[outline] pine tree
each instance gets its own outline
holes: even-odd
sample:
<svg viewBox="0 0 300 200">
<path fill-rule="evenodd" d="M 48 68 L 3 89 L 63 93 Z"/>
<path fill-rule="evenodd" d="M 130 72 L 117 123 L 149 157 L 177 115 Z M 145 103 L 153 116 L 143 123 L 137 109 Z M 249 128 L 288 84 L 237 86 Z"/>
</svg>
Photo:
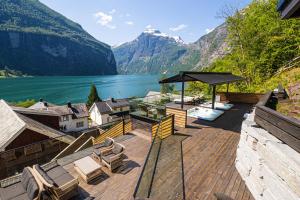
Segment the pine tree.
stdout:
<svg viewBox="0 0 300 200">
<path fill-rule="evenodd" d="M 90 89 L 90 93 L 88 97 L 87 106 L 89 106 L 89 107 L 93 105 L 94 102 L 98 102 L 102 101 L 100 97 L 98 95 L 97 89 L 95 85 L 93 84 L 92 84 Z"/>
</svg>

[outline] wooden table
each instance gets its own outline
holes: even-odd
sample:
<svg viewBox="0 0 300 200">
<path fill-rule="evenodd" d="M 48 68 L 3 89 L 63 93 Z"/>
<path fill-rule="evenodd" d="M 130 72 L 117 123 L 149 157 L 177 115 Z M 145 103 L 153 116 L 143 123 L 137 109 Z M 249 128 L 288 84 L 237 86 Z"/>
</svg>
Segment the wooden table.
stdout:
<svg viewBox="0 0 300 200">
<path fill-rule="evenodd" d="M 78 174 L 82 177 L 84 181 L 88 183 L 92 180 L 98 177 L 102 174 L 102 165 L 93 160 L 90 156 L 88 156 L 74 162 L 74 167 Z"/>
</svg>

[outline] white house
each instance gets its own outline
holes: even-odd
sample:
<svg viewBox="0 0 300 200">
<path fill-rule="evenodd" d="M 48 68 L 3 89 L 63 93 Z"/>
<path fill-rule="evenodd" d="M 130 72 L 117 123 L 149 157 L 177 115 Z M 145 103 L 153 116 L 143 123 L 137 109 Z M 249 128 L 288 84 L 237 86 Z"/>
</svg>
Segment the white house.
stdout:
<svg viewBox="0 0 300 200">
<path fill-rule="evenodd" d="M 92 120 L 92 121 L 98 125 L 100 125 L 119 120 L 119 117 L 109 115 L 115 112 L 129 111 L 130 110 L 130 106 L 128 100 L 126 99 L 113 99 L 112 97 L 112 99 L 105 101 L 101 102 L 97 102 L 92 105 L 89 111 L 90 117 Z"/>
<path fill-rule="evenodd" d="M 67 105 L 63 106 L 56 106 L 48 107 L 49 110 L 53 110 L 54 111 L 60 115 L 59 124 L 61 130 L 65 132 L 75 132 L 83 130 L 88 129 L 88 118 L 89 114 L 86 105 L 82 103 L 78 104 L 74 104 L 68 103 Z"/>
</svg>

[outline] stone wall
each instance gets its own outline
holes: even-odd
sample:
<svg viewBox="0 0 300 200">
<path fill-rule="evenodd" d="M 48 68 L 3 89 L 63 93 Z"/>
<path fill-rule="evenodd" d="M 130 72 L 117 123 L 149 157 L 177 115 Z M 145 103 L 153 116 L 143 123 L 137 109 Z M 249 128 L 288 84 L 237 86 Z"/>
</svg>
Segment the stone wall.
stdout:
<svg viewBox="0 0 300 200">
<path fill-rule="evenodd" d="M 236 167 L 255 199 L 260 200 L 300 200 L 300 154 L 257 125 L 254 121 L 254 112 L 249 115 L 243 123 L 241 132 L 241 136 L 237 150 Z"/>
</svg>

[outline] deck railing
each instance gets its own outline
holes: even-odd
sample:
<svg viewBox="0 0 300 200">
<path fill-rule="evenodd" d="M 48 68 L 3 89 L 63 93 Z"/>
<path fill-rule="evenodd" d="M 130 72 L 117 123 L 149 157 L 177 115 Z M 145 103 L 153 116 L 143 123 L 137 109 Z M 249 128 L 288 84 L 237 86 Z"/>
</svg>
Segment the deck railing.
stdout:
<svg viewBox="0 0 300 200">
<path fill-rule="evenodd" d="M 152 185 L 157 165 L 160 153 L 160 151 L 163 139 L 164 139 L 174 133 L 174 115 L 171 115 L 164 118 L 155 126 L 156 130 L 154 137 L 153 135 L 151 146 L 147 155 L 143 168 L 136 187 L 134 194 L 134 198 L 149 198 L 151 193 Z"/>
<path fill-rule="evenodd" d="M 98 144 L 104 142 L 104 141 L 107 137 L 111 137 L 112 138 L 120 136 L 129 132 L 132 130 L 132 124 L 130 120 L 129 121 L 121 120 L 123 121 L 116 122 L 116 124 L 109 129 L 102 133 L 97 137 L 95 138 L 93 142 L 94 144 Z"/>
<path fill-rule="evenodd" d="M 300 152 L 300 121 L 294 118 L 286 116 L 280 113 L 275 110 L 277 102 L 277 98 L 275 96 L 273 92 L 269 92 L 264 95 L 256 105 L 255 116 L 254 120 L 257 124 L 282 141 L 298 152 Z"/>
</svg>

